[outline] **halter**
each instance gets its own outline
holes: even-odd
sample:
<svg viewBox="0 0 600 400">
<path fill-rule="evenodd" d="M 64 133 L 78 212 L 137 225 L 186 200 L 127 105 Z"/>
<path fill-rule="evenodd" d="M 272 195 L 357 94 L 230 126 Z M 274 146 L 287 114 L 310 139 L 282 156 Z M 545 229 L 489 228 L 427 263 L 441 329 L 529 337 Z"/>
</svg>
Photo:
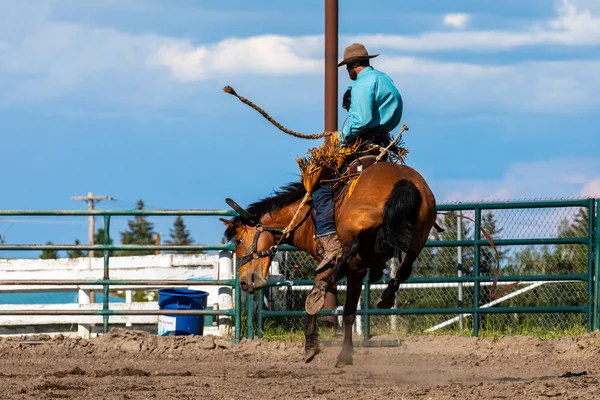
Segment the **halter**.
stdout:
<svg viewBox="0 0 600 400">
<path fill-rule="evenodd" d="M 251 246 L 250 253 L 239 258 L 238 263 L 238 268 L 244 265 L 253 260 L 261 258 L 274 256 L 277 253 L 279 245 L 284 241 L 288 234 L 283 234 L 279 241 L 275 245 L 271 246 L 268 250 L 262 251 L 257 251 L 257 246 L 260 235 L 263 231 L 266 231 L 278 233 L 284 233 L 284 228 L 265 226 L 259 223 L 255 226 L 256 230 L 253 241 Z"/>
</svg>

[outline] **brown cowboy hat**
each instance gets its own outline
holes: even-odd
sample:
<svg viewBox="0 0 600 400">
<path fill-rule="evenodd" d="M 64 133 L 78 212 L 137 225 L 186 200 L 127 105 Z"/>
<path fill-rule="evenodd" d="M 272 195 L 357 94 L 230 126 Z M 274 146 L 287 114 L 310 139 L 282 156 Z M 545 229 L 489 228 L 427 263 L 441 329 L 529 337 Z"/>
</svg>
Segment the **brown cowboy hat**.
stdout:
<svg viewBox="0 0 600 400">
<path fill-rule="evenodd" d="M 354 43 L 344 49 L 344 58 L 338 65 L 338 67 L 357 61 L 366 59 L 370 59 L 378 56 L 380 54 L 368 54 L 367 50 L 363 44 L 358 43 Z"/>
</svg>

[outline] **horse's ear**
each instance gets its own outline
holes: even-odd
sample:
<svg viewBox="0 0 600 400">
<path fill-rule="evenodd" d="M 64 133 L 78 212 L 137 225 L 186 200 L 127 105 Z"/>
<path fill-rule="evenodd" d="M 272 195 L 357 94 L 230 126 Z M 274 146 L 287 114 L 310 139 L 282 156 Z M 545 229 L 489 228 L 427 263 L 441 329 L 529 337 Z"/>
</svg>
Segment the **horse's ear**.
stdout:
<svg viewBox="0 0 600 400">
<path fill-rule="evenodd" d="M 223 218 L 219 218 L 219 220 L 223 222 L 227 227 L 230 227 L 232 224 L 232 220 L 225 219 Z"/>
</svg>

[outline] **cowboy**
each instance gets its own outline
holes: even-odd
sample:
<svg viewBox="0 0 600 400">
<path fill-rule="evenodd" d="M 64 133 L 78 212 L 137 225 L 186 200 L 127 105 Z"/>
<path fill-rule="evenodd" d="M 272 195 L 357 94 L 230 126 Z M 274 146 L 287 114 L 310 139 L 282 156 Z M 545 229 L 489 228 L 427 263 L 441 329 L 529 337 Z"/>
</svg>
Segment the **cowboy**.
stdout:
<svg viewBox="0 0 600 400">
<path fill-rule="evenodd" d="M 390 143 L 389 132 L 397 127 L 401 119 L 403 106 L 402 99 L 398 90 L 389 76 L 382 72 L 374 69 L 370 64 L 370 60 L 380 54 L 368 54 L 366 47 L 359 43 L 354 43 L 345 48 L 343 60 L 339 63 L 338 67 L 345 65 L 352 82 L 344 95 L 343 106 L 348 112 L 347 119 L 338 135 L 341 144 L 350 144 L 359 137 L 374 144 L 385 147 Z M 323 258 L 317 270 L 334 261 L 341 250 L 341 245 L 336 232 L 333 188 L 327 184 L 319 184 L 312 194 L 315 211 L 315 224 L 317 244 L 319 252 Z"/>
</svg>

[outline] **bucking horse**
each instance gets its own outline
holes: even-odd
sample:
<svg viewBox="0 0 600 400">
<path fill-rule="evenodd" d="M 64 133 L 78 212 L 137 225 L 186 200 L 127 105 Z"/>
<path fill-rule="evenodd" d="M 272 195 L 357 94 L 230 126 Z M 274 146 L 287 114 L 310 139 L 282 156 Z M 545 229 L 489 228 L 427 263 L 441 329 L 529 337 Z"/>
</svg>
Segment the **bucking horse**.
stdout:
<svg viewBox="0 0 600 400">
<path fill-rule="evenodd" d="M 305 344 L 306 362 L 310 362 L 320 352 L 317 325 L 316 312 L 323 307 L 325 295 L 332 290 L 337 281 L 345 277 L 347 281 L 347 291 L 343 314 L 344 338 L 341 352 L 338 356 L 336 366 L 351 365 L 353 349 L 352 332 L 363 281 L 369 268 L 372 276 L 381 276 L 387 261 L 395 257 L 401 262 L 397 271 L 391 278 L 377 306 L 381 308 L 392 308 L 400 284 L 410 277 L 413 264 L 423 249 L 436 220 L 436 202 L 433 194 L 423 177 L 411 167 L 391 162 L 380 161 L 368 166 L 352 184 L 352 190 L 344 192 L 336 200 L 335 216 L 337 233 L 343 248 L 334 266 L 317 272 L 315 282 L 306 302 L 307 316 L 305 330 Z M 293 182 L 275 192 L 273 196 L 264 198 L 244 208 L 231 199 L 225 200 L 239 215 L 231 219 L 220 219 L 226 226 L 225 237 L 234 243 L 238 266 L 238 276 L 241 289 L 250 294 L 266 286 L 269 267 L 279 245 L 285 243 L 304 251 L 320 262 L 321 258 L 317 251 L 314 222 L 311 216 L 312 201 L 307 199 L 305 186 L 299 182 Z"/>
</svg>

